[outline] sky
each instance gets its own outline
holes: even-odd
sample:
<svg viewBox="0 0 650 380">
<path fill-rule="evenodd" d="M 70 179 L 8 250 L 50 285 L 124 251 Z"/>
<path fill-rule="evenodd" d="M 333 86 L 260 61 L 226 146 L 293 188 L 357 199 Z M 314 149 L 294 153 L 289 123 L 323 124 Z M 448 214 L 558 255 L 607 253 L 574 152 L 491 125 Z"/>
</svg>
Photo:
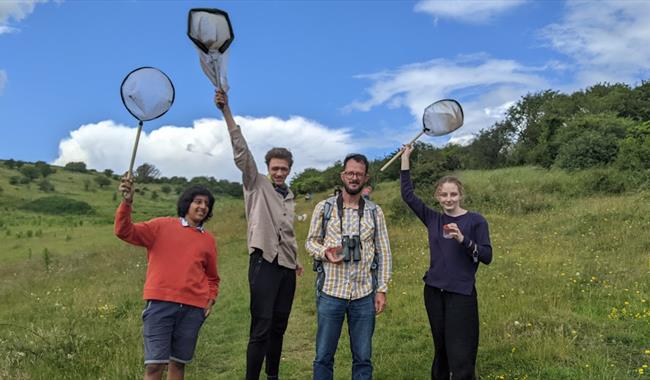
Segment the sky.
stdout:
<svg viewBox="0 0 650 380">
<path fill-rule="evenodd" d="M 530 1 L 524 0 L 398 1 L 0 1 L 0 159 L 41 160 L 58 165 L 83 160 L 89 168 L 123 173 L 128 167 L 138 121 L 123 107 L 119 88 L 126 74 L 141 66 L 156 66 L 171 78 L 176 92 L 173 106 L 161 118 L 144 123 L 135 166 L 148 162 L 159 168 L 163 176 L 207 176 L 239 182 L 241 177 L 233 162 L 231 144 L 220 112 L 213 104 L 214 87 L 201 70 L 197 52 L 187 35 L 187 12 L 194 7 L 213 7 L 228 11 L 236 38 L 229 49 L 228 74 L 230 105 L 262 172 L 266 172 L 263 160 L 265 151 L 275 146 L 287 147 L 294 153 L 294 174 L 309 168 L 324 169 L 351 152 L 365 153 L 370 159 L 385 157 L 420 132 L 423 109 L 438 99 L 453 98 L 463 104 L 465 125 L 448 137 L 422 137 L 422 141 L 436 145 L 468 143 L 476 133 L 502 119 L 505 111 L 525 94 L 551 89 L 568 93 L 603 82 L 639 85 L 650 73 L 650 1 Z"/>
</svg>

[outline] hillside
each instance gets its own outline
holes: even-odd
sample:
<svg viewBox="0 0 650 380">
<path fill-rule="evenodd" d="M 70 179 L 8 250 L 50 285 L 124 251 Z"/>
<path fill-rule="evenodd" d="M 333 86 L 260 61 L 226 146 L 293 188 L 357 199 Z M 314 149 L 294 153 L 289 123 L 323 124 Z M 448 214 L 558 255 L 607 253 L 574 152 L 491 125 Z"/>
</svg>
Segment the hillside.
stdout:
<svg viewBox="0 0 650 380">
<path fill-rule="evenodd" d="M 467 171 L 458 173 L 467 185 L 469 207 L 483 213 L 489 221 L 494 252 L 493 264 L 479 268 L 478 282 L 481 324 L 478 370 L 481 379 L 634 379 L 647 376 L 650 359 L 650 234 L 650 191 L 617 192 L 617 179 L 597 171 L 572 173 L 524 167 L 489 171 Z M 9 185 L 9 180 L 18 172 L 0 166 L 0 238 L 2 242 L 0 278 L 0 379 L 117 379 L 142 377 L 141 292 L 146 263 L 143 250 L 122 243 L 112 235 L 112 216 L 119 198 L 114 196 L 117 180 L 102 188 L 92 180 L 96 175 L 58 170 L 49 176 L 55 192 L 41 192 L 35 184 Z M 386 211 L 394 261 L 394 272 L 386 312 L 378 318 L 374 342 L 375 379 L 428 379 L 432 344 L 422 298 L 422 276 L 428 262 L 425 230 L 401 204 L 397 182 L 383 182 L 374 187 L 373 197 Z M 222 289 L 213 314 L 203 328 L 194 362 L 187 368 L 188 379 L 231 379 L 243 377 L 249 318 L 244 206 L 240 199 L 218 197 L 214 216 L 207 226 L 217 236 Z M 313 273 L 309 270 L 299 282 L 284 349 L 280 376 L 286 379 L 309 379 L 314 352 L 315 314 Z M 143 184 L 135 202 L 135 220 L 174 214 L 176 193 L 164 194 L 160 184 Z M 52 215 L 22 209 L 38 198 L 53 195 L 86 202 L 94 210 L 89 214 Z M 349 378 L 351 359 L 345 330 L 336 357 L 336 379 Z M 301 258 L 307 269 L 311 264 L 303 248 L 309 222 L 295 222 Z M 308 213 L 325 194 L 315 194 L 311 201 L 298 199 L 297 214 Z"/>
</svg>

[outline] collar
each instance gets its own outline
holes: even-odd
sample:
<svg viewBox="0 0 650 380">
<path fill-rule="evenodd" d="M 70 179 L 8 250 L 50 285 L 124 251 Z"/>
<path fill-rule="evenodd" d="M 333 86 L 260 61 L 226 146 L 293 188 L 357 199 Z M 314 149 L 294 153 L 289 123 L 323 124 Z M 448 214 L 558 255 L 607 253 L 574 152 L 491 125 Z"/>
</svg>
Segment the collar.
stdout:
<svg viewBox="0 0 650 380">
<path fill-rule="evenodd" d="M 185 227 L 191 227 L 189 223 L 184 217 L 180 217 L 180 221 L 182 226 Z M 199 225 L 193 228 L 197 229 L 197 230 L 202 233 L 204 232 L 204 228 L 202 224 Z"/>
</svg>

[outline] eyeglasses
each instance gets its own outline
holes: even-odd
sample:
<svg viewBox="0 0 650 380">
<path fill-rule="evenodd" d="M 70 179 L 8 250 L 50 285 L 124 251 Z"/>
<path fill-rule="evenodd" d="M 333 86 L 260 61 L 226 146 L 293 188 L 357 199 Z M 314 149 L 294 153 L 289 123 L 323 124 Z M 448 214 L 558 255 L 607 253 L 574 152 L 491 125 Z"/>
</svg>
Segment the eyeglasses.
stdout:
<svg viewBox="0 0 650 380">
<path fill-rule="evenodd" d="M 365 173 L 348 171 L 341 172 L 346 178 L 351 179 L 356 177 L 357 178 L 363 178 L 367 175 Z"/>
</svg>

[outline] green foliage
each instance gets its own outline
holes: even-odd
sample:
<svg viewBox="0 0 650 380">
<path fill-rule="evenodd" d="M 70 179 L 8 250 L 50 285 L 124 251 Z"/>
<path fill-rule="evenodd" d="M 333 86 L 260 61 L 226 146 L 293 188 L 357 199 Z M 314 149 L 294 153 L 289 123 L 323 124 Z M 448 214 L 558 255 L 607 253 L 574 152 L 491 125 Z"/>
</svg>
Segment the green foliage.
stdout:
<svg viewBox="0 0 650 380">
<path fill-rule="evenodd" d="M 20 177 L 16 176 L 11 176 L 9 179 L 9 183 L 12 185 L 16 185 L 20 184 Z"/>
<path fill-rule="evenodd" d="M 618 155 L 616 159 L 616 164 L 618 168 L 625 170 L 645 170 L 650 169 L 650 122 L 644 122 L 643 124 L 633 127 L 629 130 L 626 138 L 621 141 Z"/>
<path fill-rule="evenodd" d="M 103 188 L 111 184 L 112 183 L 110 179 L 108 177 L 104 176 L 96 176 L 93 178 L 96 184 L 101 188 Z"/>
<path fill-rule="evenodd" d="M 30 182 L 39 177 L 40 173 L 38 169 L 33 166 L 24 166 L 19 169 L 19 170 L 22 175 L 29 180 L 27 181 Z"/>
<path fill-rule="evenodd" d="M 40 191 L 47 192 L 51 192 L 55 191 L 55 187 L 54 186 L 51 182 L 46 179 L 42 179 L 38 184 L 38 187 Z"/>
<path fill-rule="evenodd" d="M 170 193 L 172 189 L 171 190 L 171 186 L 167 185 L 163 185 L 161 188 L 161 190 L 165 195 L 166 193 L 166 195 Z"/>
<path fill-rule="evenodd" d="M 579 169 L 584 169 L 596 166 L 601 166 L 609 164 L 615 159 L 618 148 L 616 141 L 611 139 L 604 135 L 594 131 L 587 131 L 577 137 L 569 143 L 567 143 L 560 148 L 556 159 L 556 163 L 560 168 L 572 170 Z"/>
<path fill-rule="evenodd" d="M 46 177 L 56 172 L 56 170 L 49 165 L 43 161 L 37 161 L 34 165 L 34 166 L 39 172 L 42 177 Z"/>
<path fill-rule="evenodd" d="M 159 196 L 158 192 L 154 190 L 151 195 L 151 199 L 153 200 L 157 200 L 159 197 Z"/>
<path fill-rule="evenodd" d="M 109 178 L 113 178 L 113 174 L 114 174 L 113 170 L 109 169 L 105 169 L 103 172 L 105 176 Z"/>
<path fill-rule="evenodd" d="M 4 166 L 8 168 L 9 169 L 14 169 L 16 166 L 16 160 L 12 159 L 10 159 L 5 161 L 4 162 Z"/>
<path fill-rule="evenodd" d="M 83 173 L 87 172 L 87 168 L 85 163 L 83 162 L 69 162 L 64 166 L 64 170 L 75 172 L 79 172 Z"/>
<path fill-rule="evenodd" d="M 87 191 L 91 190 L 90 189 L 90 180 L 88 179 L 84 179 L 83 182 L 84 186 L 84 190 Z"/>
<path fill-rule="evenodd" d="M 85 215 L 93 213 L 93 209 L 87 202 L 75 200 L 61 196 L 47 196 L 26 203 L 20 208 L 24 210 L 47 214 L 60 215 Z"/>
</svg>

